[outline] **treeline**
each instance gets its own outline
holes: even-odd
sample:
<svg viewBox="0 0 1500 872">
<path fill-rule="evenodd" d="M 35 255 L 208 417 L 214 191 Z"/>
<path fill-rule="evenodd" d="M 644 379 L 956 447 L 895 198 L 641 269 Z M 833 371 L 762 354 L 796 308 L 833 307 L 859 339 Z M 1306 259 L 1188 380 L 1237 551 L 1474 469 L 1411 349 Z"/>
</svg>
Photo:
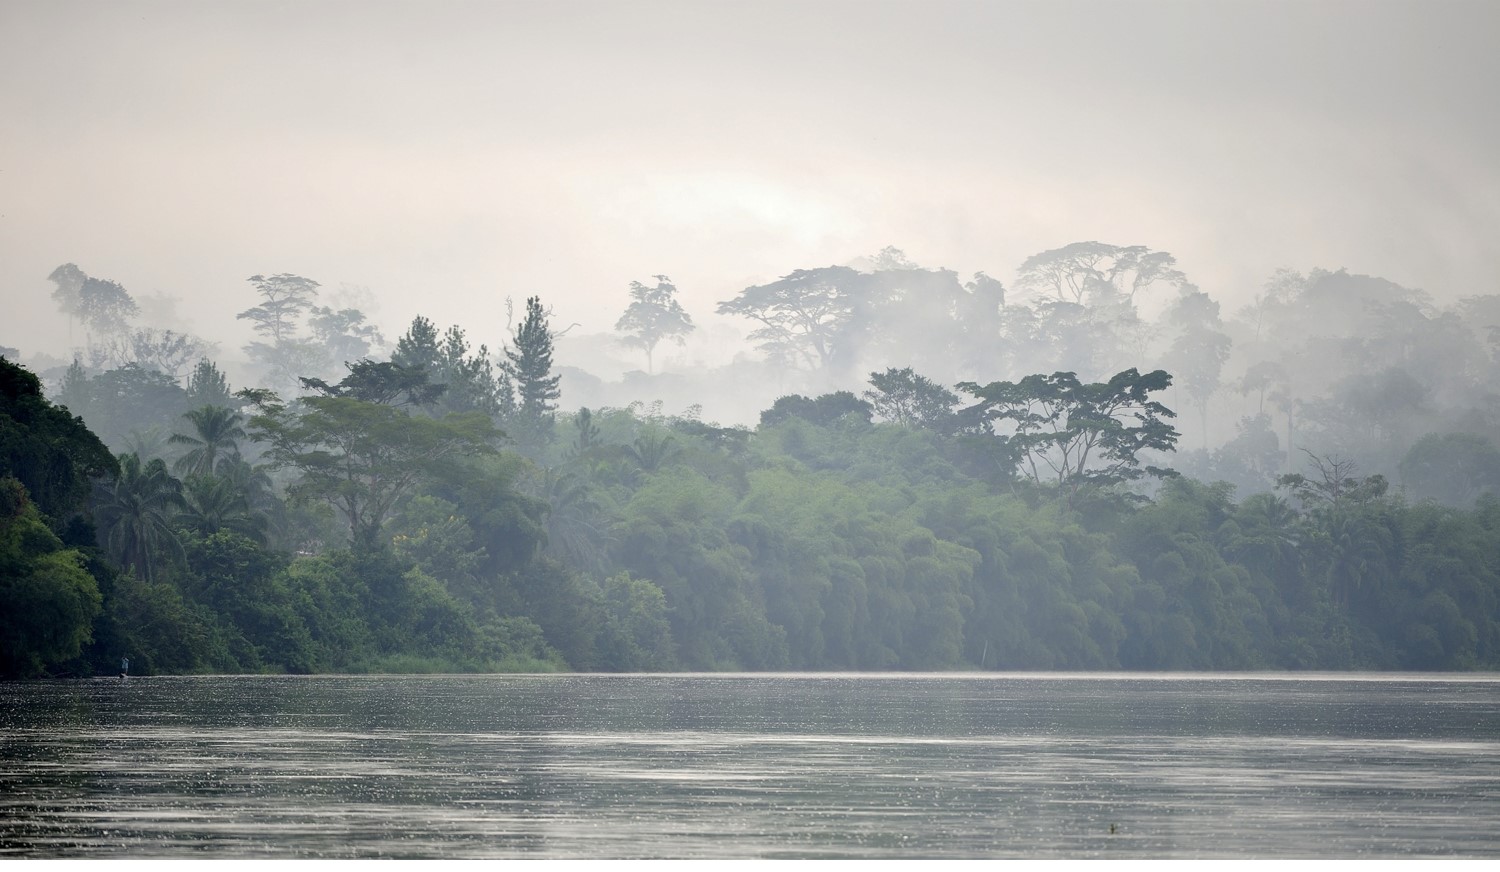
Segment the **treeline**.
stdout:
<svg viewBox="0 0 1500 872">
<path fill-rule="evenodd" d="M 113 455 L 78 417 L 47 400 L 36 377 L 3 359 L 4 408 L 0 410 L 0 596 L 5 676 L 111 673 L 124 655 L 135 672 L 776 669 L 1478 669 L 1500 665 L 1500 502 L 1485 495 L 1467 509 L 1411 502 L 1337 456 L 1309 454 L 1305 472 L 1237 502 L 1231 485 L 1198 483 L 1166 469 L 1177 439 L 1166 372 L 1125 370 L 1102 382 L 1063 373 L 947 387 L 907 369 L 871 373 L 867 391 L 783 396 L 751 431 L 637 406 L 560 414 L 546 310 L 533 298 L 494 367 L 453 329 L 444 337 L 418 317 L 387 360 L 353 360 L 340 381 L 302 377 L 296 397 L 265 389 L 233 391 L 211 362 L 201 361 L 184 387 L 156 380 L 158 421 L 174 421 L 172 432 Z M 135 408 L 108 373 L 76 375 L 65 387 L 88 404 L 110 396 L 124 415 Z"/>
</svg>

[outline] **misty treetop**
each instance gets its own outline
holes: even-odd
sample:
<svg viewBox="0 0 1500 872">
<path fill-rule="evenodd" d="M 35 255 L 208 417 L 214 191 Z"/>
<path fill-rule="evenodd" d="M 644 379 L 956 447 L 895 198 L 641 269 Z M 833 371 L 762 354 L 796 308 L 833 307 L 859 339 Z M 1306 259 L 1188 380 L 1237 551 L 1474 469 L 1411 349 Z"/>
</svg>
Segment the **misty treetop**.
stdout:
<svg viewBox="0 0 1500 872">
<path fill-rule="evenodd" d="M 668 340 L 683 344 L 683 336 L 695 329 L 691 318 L 675 298 L 677 289 L 666 275 L 656 275 L 657 284 L 652 288 L 634 281 L 630 285 L 631 302 L 615 325 L 615 330 L 623 334 L 623 344 L 642 349 L 647 357 L 647 373 L 653 372 L 653 352 L 660 342 Z"/>
<path fill-rule="evenodd" d="M 694 335 L 692 318 L 667 276 L 631 285 L 631 301 L 608 340 L 644 351 L 648 365 L 613 387 L 636 393 L 609 402 L 605 380 L 564 365 L 551 311 L 533 294 L 517 323 L 439 326 L 419 313 L 391 349 L 363 312 L 294 273 L 252 276 L 248 360 L 226 359 L 140 317 L 128 290 L 67 264 L 52 274 L 58 306 L 85 329 L 85 347 L 50 373 L 50 404 L 29 372 L 5 362 L 18 399 L 6 409 L 5 606 L 30 624 L 3 656 L 6 675 L 84 673 L 110 667 L 126 650 L 143 671 L 573 668 L 1494 668 L 1500 658 L 1500 455 L 1495 395 L 1500 305 L 1488 296 L 1439 307 L 1424 293 L 1349 272 L 1276 273 L 1249 306 L 1229 314 L 1163 251 L 1085 241 L 1022 260 L 1013 289 L 986 274 L 922 268 L 893 247 L 851 264 L 795 270 L 717 305 L 752 323 L 761 355 L 688 371 L 653 352 Z M 742 427 L 705 420 L 704 407 L 737 396 L 764 397 Z M 470 338 L 501 335 L 496 352 Z"/>
</svg>

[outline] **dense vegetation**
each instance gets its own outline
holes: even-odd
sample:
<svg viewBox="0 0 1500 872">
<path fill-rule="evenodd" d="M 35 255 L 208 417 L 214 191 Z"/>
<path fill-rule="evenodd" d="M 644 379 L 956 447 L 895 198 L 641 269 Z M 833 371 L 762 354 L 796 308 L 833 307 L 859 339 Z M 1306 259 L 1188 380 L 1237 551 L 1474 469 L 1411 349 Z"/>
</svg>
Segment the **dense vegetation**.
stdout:
<svg viewBox="0 0 1500 872">
<path fill-rule="evenodd" d="M 892 263 L 799 271 L 720 306 L 756 320 L 765 360 L 832 390 L 782 394 L 752 427 L 724 427 L 638 403 L 565 412 L 547 310 L 533 297 L 497 357 L 418 316 L 388 355 L 358 310 L 315 307 L 318 283 L 290 275 L 251 278 L 262 303 L 242 314 L 261 337 L 248 348 L 262 386 L 238 392 L 192 338 L 131 329 L 129 293 L 66 266 L 52 275 L 63 310 L 90 326 L 94 366 L 75 358 L 47 399 L 37 376 L 0 356 L 0 671 L 9 676 L 109 673 L 125 654 L 138 672 L 573 669 L 1468 669 L 1500 667 L 1500 454 L 1491 443 L 1493 336 L 1485 334 L 1486 297 L 1465 302 L 1466 321 L 1388 283 L 1337 273 L 1279 277 L 1249 312 L 1261 333 L 1246 340 L 1162 253 L 1109 247 L 1059 249 L 1028 260 L 1018 285 L 1050 294 L 1031 304 L 1007 303 L 1000 282 Z M 694 329 L 664 275 L 653 289 L 636 283 L 618 327 L 645 356 Z M 1201 426 L 1230 382 L 1245 400 L 1283 413 L 1285 444 L 1265 411 L 1246 416 L 1229 442 L 1177 452 L 1182 422 L 1165 400 L 1186 401 Z M 1162 342 L 1149 343 L 1134 298 L 1159 282 L 1178 287 Z M 846 379 L 879 351 L 911 362 Z M 1236 380 L 1223 374 L 1233 346 L 1256 358 Z M 1317 332 L 1354 321 L 1364 333 L 1358 342 Z M 918 343 L 948 323 L 943 343 Z"/>
</svg>

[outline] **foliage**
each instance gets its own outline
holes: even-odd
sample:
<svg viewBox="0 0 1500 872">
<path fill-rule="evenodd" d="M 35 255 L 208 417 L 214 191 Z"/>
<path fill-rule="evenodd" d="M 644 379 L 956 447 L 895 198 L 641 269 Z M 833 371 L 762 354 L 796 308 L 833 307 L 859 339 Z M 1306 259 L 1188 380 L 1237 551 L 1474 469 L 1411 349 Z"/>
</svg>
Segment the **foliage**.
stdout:
<svg viewBox="0 0 1500 872">
<path fill-rule="evenodd" d="M 506 362 L 501 365 L 514 384 L 516 395 L 515 418 L 519 437 L 529 443 L 550 441 L 560 387 L 561 376 L 553 373 L 553 336 L 548 325 L 548 320 L 538 297 L 532 296 L 526 300 L 526 314 L 521 324 L 515 328 L 512 345 L 505 347 Z"/>
<path fill-rule="evenodd" d="M 174 464 L 174 469 L 178 474 L 208 476 L 214 474 L 220 459 L 238 456 L 238 440 L 246 438 L 246 433 L 240 425 L 244 420 L 241 414 L 228 407 L 206 405 L 183 414 L 193 429 L 193 434 L 175 433 L 168 441 L 173 445 L 191 446 Z"/>
<path fill-rule="evenodd" d="M 871 373 L 869 382 L 874 390 L 864 392 L 864 399 L 870 403 L 875 414 L 883 420 L 905 427 L 930 429 L 942 433 L 951 433 L 957 424 L 953 408 L 961 402 L 956 394 L 916 373 L 910 367 L 902 369 L 890 368 L 883 372 Z"/>
<path fill-rule="evenodd" d="M 1178 434 L 1165 420 L 1176 416 L 1171 410 L 1148 396 L 1171 385 L 1171 376 L 1160 370 L 1143 375 L 1131 368 L 1103 383 L 1083 384 L 1070 372 L 1028 376 L 1017 383 L 997 381 L 984 386 L 965 382 L 958 386 L 982 401 L 964 410 L 964 415 L 1000 440 L 1002 447 L 1036 485 L 1049 480 L 1070 493 L 1083 486 L 1107 486 L 1162 472 L 1154 467 L 1141 468 L 1141 451 L 1172 451 Z M 995 433 L 998 421 L 1003 431 Z"/>
<path fill-rule="evenodd" d="M 304 397 L 295 411 L 265 397 L 259 397 L 259 413 L 251 419 L 253 436 L 268 443 L 272 465 L 297 471 L 301 478 L 288 489 L 289 496 L 322 500 L 334 505 L 348 521 L 353 543 L 375 543 L 385 518 L 403 496 L 437 473 L 438 467 L 456 456 L 489 452 L 500 434 L 486 417 L 477 414 L 451 415 L 441 420 L 412 415 L 400 408 L 346 397 Z"/>
<path fill-rule="evenodd" d="M 487 348 L 418 316 L 388 360 L 357 309 L 313 307 L 315 284 L 294 276 L 262 277 L 260 384 L 310 394 L 285 401 L 262 386 L 232 398 L 224 374 L 204 357 L 182 387 L 174 377 L 180 354 L 100 370 L 100 353 L 125 355 L 134 333 L 117 331 L 62 370 L 53 408 L 29 373 L 0 360 L 6 388 L 0 497 L 0 642 L 7 676 L 107 672 L 127 652 L 141 672 L 571 669 L 1476 669 L 1500 666 L 1500 506 L 1493 493 L 1500 302 L 1480 296 L 1444 309 L 1419 292 L 1347 272 L 1279 273 L 1248 308 L 1229 319 L 1159 251 L 1080 242 L 1027 260 L 1013 301 L 996 279 L 921 268 L 894 247 L 849 266 L 797 271 L 720 306 L 759 323 L 756 340 L 774 361 L 733 368 L 736 390 L 787 386 L 753 430 L 703 421 L 699 406 L 669 417 L 659 403 L 578 410 L 560 441 L 550 437 L 562 398 L 546 310 L 532 297 L 496 373 Z M 1151 468 L 1180 438 L 1162 398 L 1171 386 L 1196 414 L 1203 448 L 1171 456 L 1178 476 Z M 54 272 L 59 304 L 78 317 L 87 276 L 74 266 Z M 1135 305 L 1163 285 L 1179 289 L 1151 321 Z M 709 381 L 635 373 L 633 386 L 710 385 Z M 976 400 L 963 411 L 947 383 L 961 383 Z M 501 447 L 497 424 L 515 433 L 517 451 Z M 127 454 L 117 462 L 89 429 Z M 870 372 L 863 398 L 847 388 Z"/>
<path fill-rule="evenodd" d="M 1144 246 L 1116 246 L 1092 241 L 1075 243 L 1031 256 L 1020 266 L 1017 287 L 1036 293 L 1055 295 L 1058 300 L 1079 304 L 1103 302 L 1116 295 L 1131 300 L 1141 291 L 1158 282 L 1178 284 L 1184 280 L 1183 274 L 1175 268 L 1175 258 L 1165 252 L 1154 252 Z"/>
<path fill-rule="evenodd" d="M 45 674 L 77 658 L 90 640 L 93 623 L 101 609 L 101 597 L 95 580 L 85 568 L 83 556 L 75 549 L 65 548 L 61 540 L 48 528 L 19 480 L 0 476 L 0 678 L 28 677 Z"/>
<path fill-rule="evenodd" d="M 86 428 L 82 420 L 65 409 L 54 406 L 44 397 L 39 379 L 24 368 L 0 356 L 0 476 L 14 477 L 23 485 L 42 513 L 57 522 L 64 522 L 81 511 L 90 492 L 92 477 L 112 474 L 118 470 L 118 463 L 96 436 Z"/>
<path fill-rule="evenodd" d="M 167 564 L 181 557 L 181 547 L 173 526 L 174 514 L 184 506 L 181 482 L 171 476 L 160 457 L 144 463 L 137 454 L 123 454 L 118 457 L 120 474 L 112 481 L 101 481 L 96 489 L 100 540 L 110 555 L 119 565 L 133 570 L 146 581 L 152 581 Z"/>
</svg>

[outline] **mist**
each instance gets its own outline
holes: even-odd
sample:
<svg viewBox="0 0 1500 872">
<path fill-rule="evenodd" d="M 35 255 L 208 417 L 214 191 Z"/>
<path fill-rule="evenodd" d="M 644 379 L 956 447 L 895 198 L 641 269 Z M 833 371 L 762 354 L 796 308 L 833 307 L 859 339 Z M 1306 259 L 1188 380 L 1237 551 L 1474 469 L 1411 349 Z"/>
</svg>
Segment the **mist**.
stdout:
<svg viewBox="0 0 1500 872">
<path fill-rule="evenodd" d="M 747 8 L 696 4 L 252 4 L 11 2 L 0 10 L 0 114 L 6 121 L 0 228 L 0 284 L 9 305 L 0 344 L 68 359 L 67 325 L 46 301 L 48 273 L 69 261 L 142 295 L 177 299 L 175 328 L 208 337 L 231 356 L 251 335 L 233 315 L 252 304 L 246 277 L 285 272 L 371 292 L 370 320 L 394 337 L 419 313 L 497 347 L 505 336 L 505 300 L 541 295 L 577 336 L 610 333 L 630 281 L 669 274 L 701 328 L 746 329 L 713 313 L 717 303 L 797 269 L 849 263 L 894 244 L 919 264 L 968 276 L 982 269 L 1010 287 L 1024 258 L 1075 241 L 1098 240 L 1171 252 L 1192 280 L 1233 312 L 1278 269 L 1348 268 L 1452 301 L 1486 291 L 1499 264 L 1489 241 L 1500 227 L 1499 127 L 1484 90 L 1497 76 L 1492 5 L 1218 3 L 1202 10 L 1178 4 L 774 3 Z M 721 339 L 680 357 L 682 367 L 723 364 Z"/>
<path fill-rule="evenodd" d="M 1500 655 L 1490 552 L 1500 473 L 1497 114 L 1491 105 L 1500 17 L 1491 5 L 1176 3 L 468 4 L 18 3 L 0 8 L 0 282 L 6 302 L 0 344 L 15 394 L 72 450 L 62 462 L 26 439 L 30 472 L 61 462 L 70 475 L 15 480 L 13 504 L 64 563 L 99 553 L 98 580 L 63 573 L 80 597 L 68 644 L 7 671 L 106 661 L 108 645 L 131 643 L 156 670 L 378 670 L 413 662 L 450 669 L 1093 668 L 1489 668 Z M 1438 541 L 1463 554 L 1463 573 L 1434 569 Z M 165 499 L 157 521 L 140 520 L 140 488 Z"/>
</svg>

